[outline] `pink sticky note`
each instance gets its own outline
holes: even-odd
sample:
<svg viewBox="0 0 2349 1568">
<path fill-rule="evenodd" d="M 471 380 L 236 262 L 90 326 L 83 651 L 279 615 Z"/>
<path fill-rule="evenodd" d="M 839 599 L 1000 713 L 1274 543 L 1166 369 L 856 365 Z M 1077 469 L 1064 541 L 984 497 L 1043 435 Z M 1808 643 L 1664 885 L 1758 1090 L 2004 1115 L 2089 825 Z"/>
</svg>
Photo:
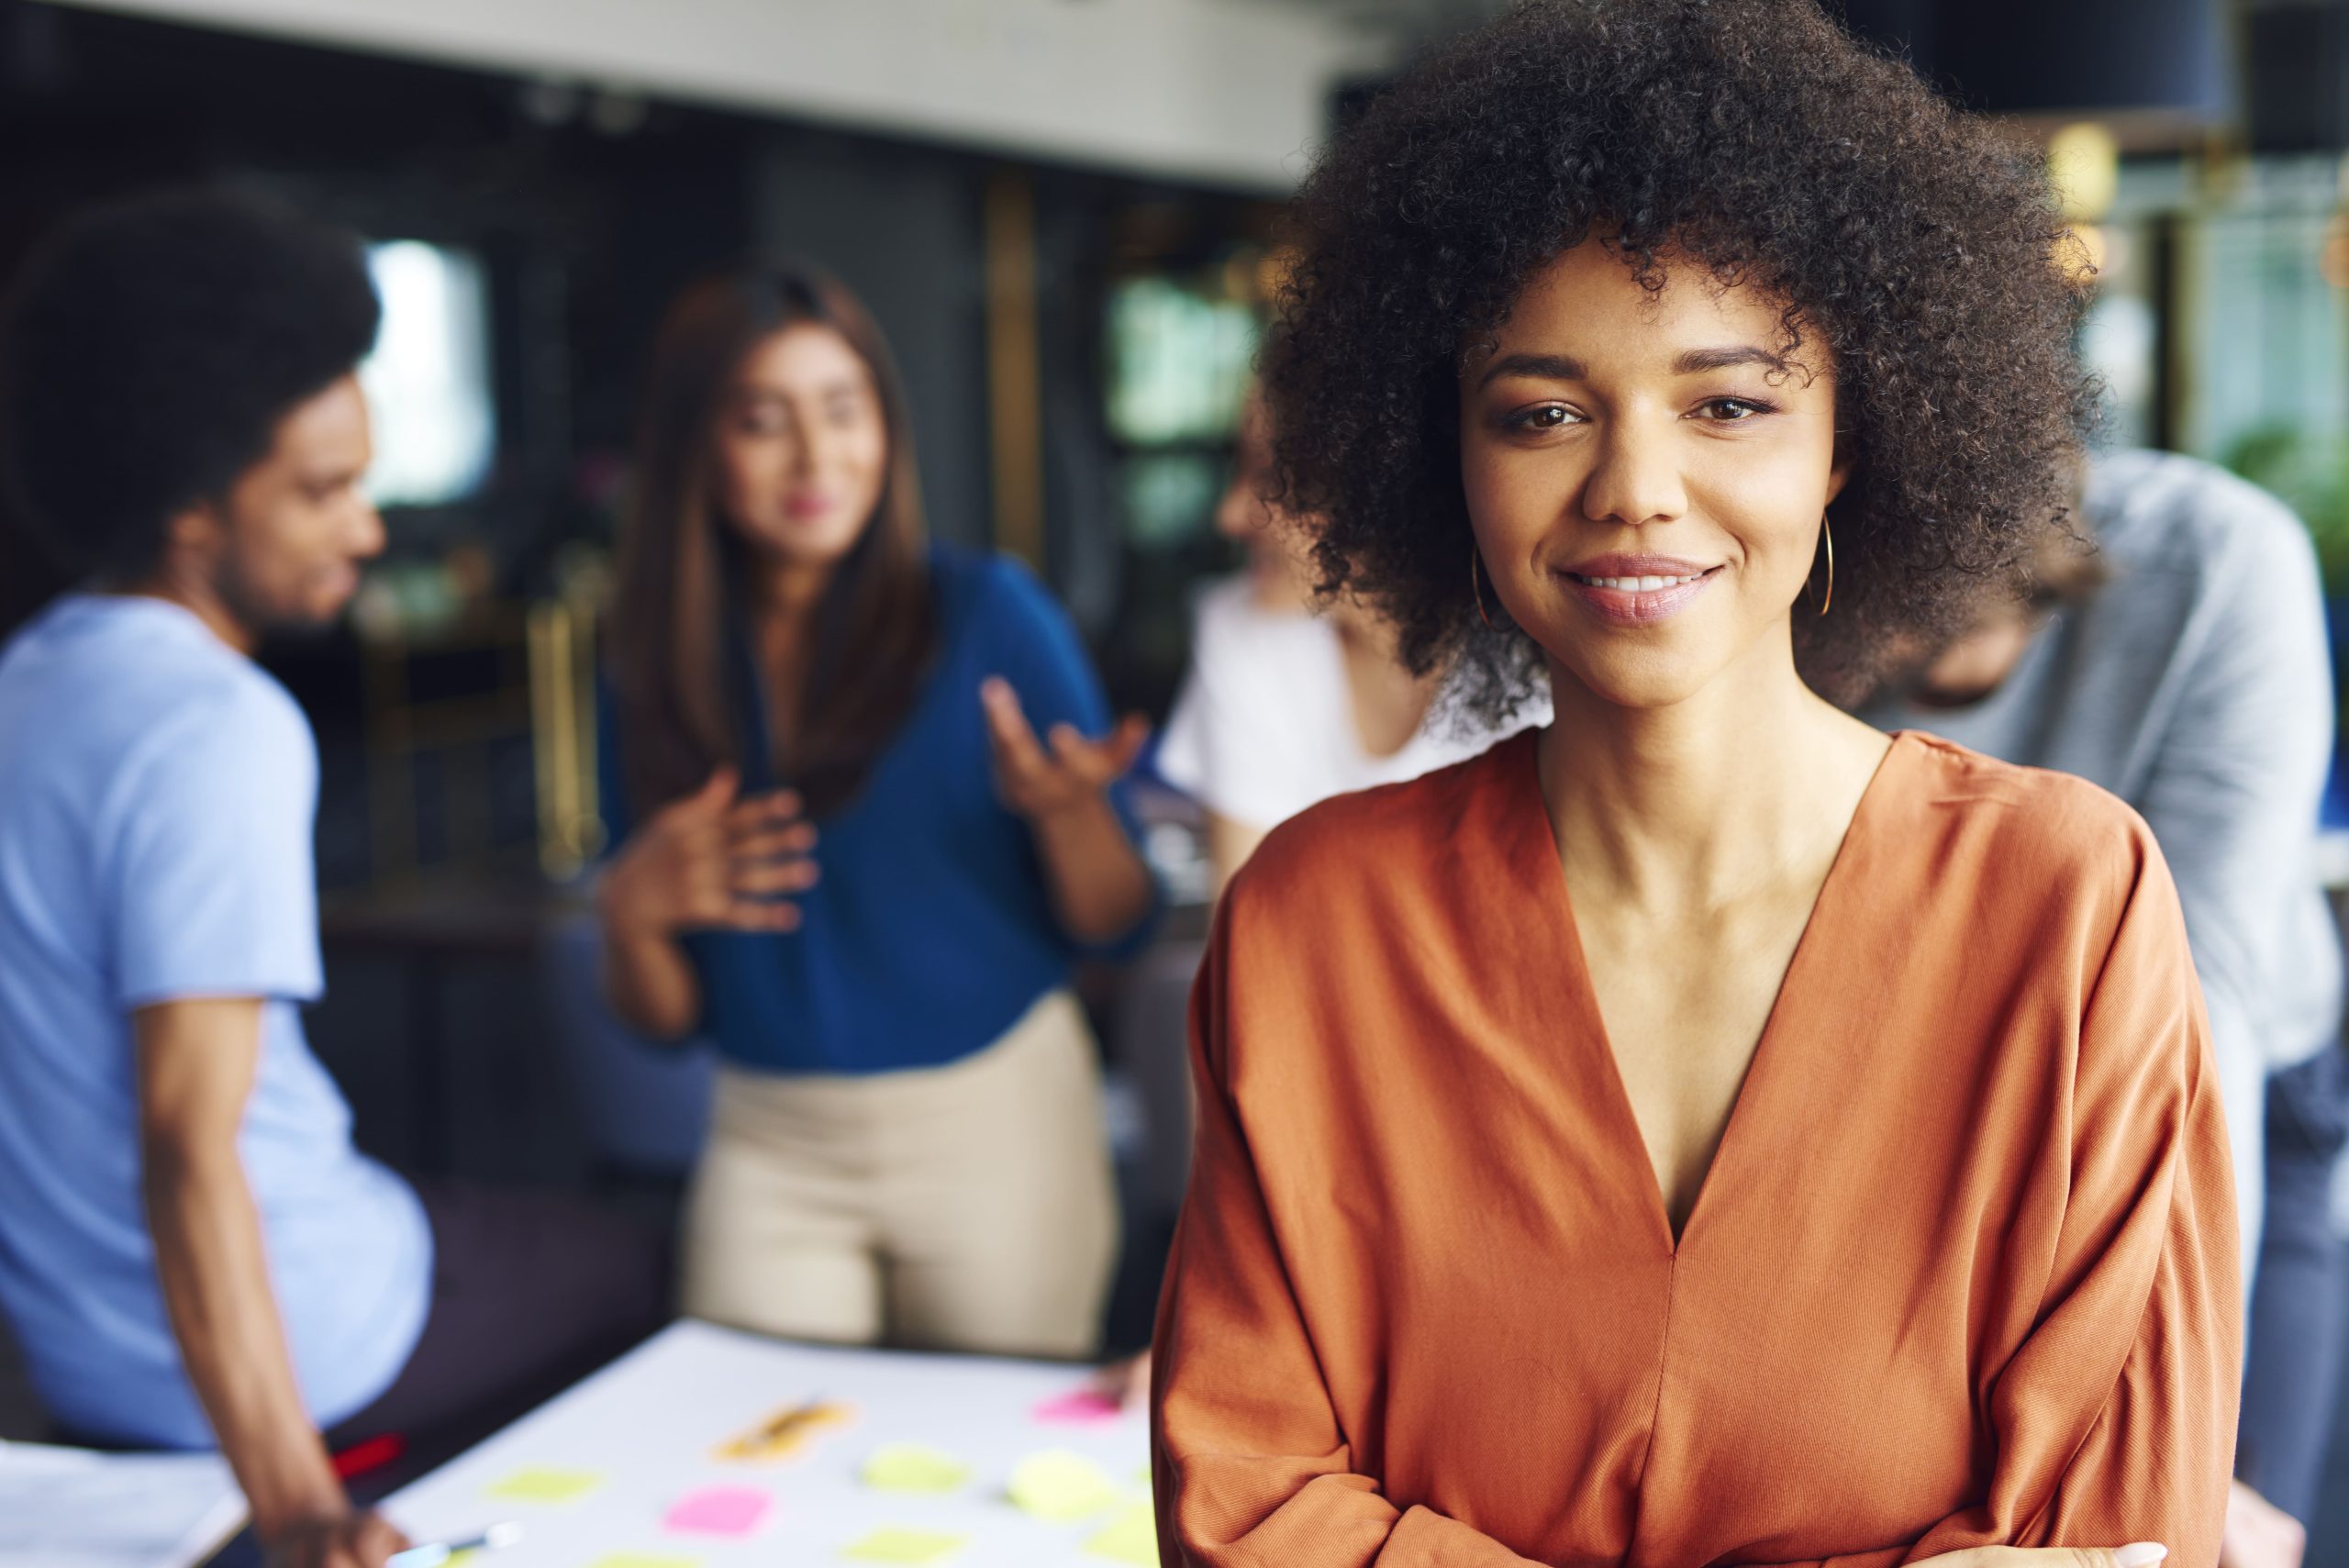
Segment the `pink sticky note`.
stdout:
<svg viewBox="0 0 2349 1568">
<path fill-rule="evenodd" d="M 685 1496 L 673 1506 L 662 1522 L 670 1531 L 725 1537 L 745 1536 L 757 1529 L 769 1513 L 773 1500 L 767 1493 L 757 1488 L 739 1486 L 710 1486 Z"/>
<path fill-rule="evenodd" d="M 1034 1408 L 1033 1415 L 1038 1421 L 1067 1425 L 1093 1425 L 1118 1419 L 1123 1413 L 1122 1407 L 1115 1400 L 1093 1390 L 1081 1390 L 1044 1402 Z"/>
</svg>

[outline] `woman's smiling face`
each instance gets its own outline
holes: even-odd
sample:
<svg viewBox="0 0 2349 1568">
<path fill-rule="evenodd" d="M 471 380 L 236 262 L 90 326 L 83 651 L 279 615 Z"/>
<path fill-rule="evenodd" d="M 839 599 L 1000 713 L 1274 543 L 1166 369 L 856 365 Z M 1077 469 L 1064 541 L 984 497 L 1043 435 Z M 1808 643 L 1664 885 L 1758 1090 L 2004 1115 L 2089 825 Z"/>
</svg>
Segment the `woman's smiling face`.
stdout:
<svg viewBox="0 0 2349 1568">
<path fill-rule="evenodd" d="M 1625 706 L 1663 707 L 1694 695 L 1724 672 L 1757 656 L 1791 662 L 1790 612 L 1811 573 L 1824 510 L 1845 477 L 1837 464 L 1834 375 L 1813 332 L 1791 360 L 1784 358 L 1783 301 L 1748 284 L 1723 289 L 1700 264 L 1664 257 L 1662 292 L 1642 288 L 1619 252 L 1596 238 L 1570 249 L 1532 276 L 1487 353 L 1466 362 L 1461 381 L 1460 448 L 1466 503 L 1491 592 L 1562 670 L 1604 700 Z"/>
</svg>

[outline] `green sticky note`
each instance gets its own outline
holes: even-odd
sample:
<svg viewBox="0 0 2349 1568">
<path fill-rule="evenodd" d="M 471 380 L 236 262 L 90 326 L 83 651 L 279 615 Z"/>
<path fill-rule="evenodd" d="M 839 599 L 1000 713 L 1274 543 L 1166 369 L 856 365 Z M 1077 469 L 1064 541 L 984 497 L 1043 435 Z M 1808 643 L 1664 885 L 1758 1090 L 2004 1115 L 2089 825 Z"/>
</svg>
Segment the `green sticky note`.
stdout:
<svg viewBox="0 0 2349 1568">
<path fill-rule="evenodd" d="M 970 1465 L 941 1451 L 917 1443 L 899 1442 L 884 1445 L 867 1458 L 860 1474 L 867 1486 L 885 1491 L 928 1494 L 950 1492 L 964 1485 L 971 1477 Z"/>
<path fill-rule="evenodd" d="M 1132 1504 L 1104 1529 L 1085 1541 L 1085 1551 L 1092 1555 L 1144 1568 L 1157 1568 L 1160 1562 L 1153 1511 L 1150 1504 Z"/>
<path fill-rule="evenodd" d="M 843 1550 L 842 1556 L 862 1561 L 897 1564 L 921 1565 L 938 1562 L 962 1548 L 967 1542 L 964 1535 L 897 1527 L 880 1527 Z"/>
<path fill-rule="evenodd" d="M 695 1558 L 629 1551 L 623 1551 L 606 1555 L 596 1560 L 589 1568 L 701 1568 L 699 1561 Z"/>
<path fill-rule="evenodd" d="M 1102 1511 L 1118 1502 L 1122 1495 L 1115 1481 L 1089 1458 L 1064 1451 L 1049 1451 L 1028 1457 L 1015 1468 L 1007 1490 L 1010 1500 L 1028 1514 L 1048 1522 L 1070 1522 Z"/>
<path fill-rule="evenodd" d="M 485 1496 L 502 1501 L 553 1505 L 575 1501 L 601 1488 L 606 1478 L 598 1473 L 542 1467 L 531 1467 L 519 1470 L 486 1489 Z"/>
</svg>

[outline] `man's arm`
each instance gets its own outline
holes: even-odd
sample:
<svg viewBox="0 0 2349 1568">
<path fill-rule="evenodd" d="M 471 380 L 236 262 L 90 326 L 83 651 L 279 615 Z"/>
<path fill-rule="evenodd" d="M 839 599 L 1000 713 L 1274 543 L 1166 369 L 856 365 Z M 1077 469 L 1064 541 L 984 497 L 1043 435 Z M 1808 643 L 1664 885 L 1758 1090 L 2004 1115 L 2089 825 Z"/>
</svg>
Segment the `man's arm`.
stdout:
<svg viewBox="0 0 2349 1568">
<path fill-rule="evenodd" d="M 262 1049 L 262 1004 L 258 998 L 172 1000 L 135 1011 L 143 1191 L 163 1297 L 189 1378 L 252 1509 L 255 1531 L 279 1560 L 313 1568 L 376 1568 L 404 1543 L 391 1526 L 373 1515 L 356 1517 L 299 1392 L 272 1286 L 259 1219 L 240 1161 L 237 1140 Z"/>
</svg>

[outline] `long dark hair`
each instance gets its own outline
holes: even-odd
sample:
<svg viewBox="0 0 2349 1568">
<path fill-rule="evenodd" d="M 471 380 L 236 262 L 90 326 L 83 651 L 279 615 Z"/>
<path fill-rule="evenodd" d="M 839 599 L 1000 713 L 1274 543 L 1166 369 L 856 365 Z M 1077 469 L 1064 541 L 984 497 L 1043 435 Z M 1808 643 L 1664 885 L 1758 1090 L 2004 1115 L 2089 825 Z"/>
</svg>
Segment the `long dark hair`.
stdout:
<svg viewBox="0 0 2349 1568">
<path fill-rule="evenodd" d="M 748 550 L 716 501 L 717 434 L 726 392 L 748 355 L 774 333 L 799 324 L 836 330 L 866 363 L 879 397 L 888 444 L 887 468 L 874 515 L 831 576 L 813 613 L 812 641 L 786 757 L 774 759 L 816 815 L 834 809 L 852 796 L 917 699 L 936 639 L 924 528 L 903 389 L 884 338 L 863 305 L 834 278 L 798 263 L 763 260 L 741 262 L 695 283 L 672 305 L 655 340 L 640 415 L 632 494 L 618 552 L 618 583 L 610 628 L 608 669 L 621 711 L 624 775 L 637 817 L 697 788 L 717 766 L 746 760 L 731 639 L 747 632 L 739 597 Z"/>
</svg>

